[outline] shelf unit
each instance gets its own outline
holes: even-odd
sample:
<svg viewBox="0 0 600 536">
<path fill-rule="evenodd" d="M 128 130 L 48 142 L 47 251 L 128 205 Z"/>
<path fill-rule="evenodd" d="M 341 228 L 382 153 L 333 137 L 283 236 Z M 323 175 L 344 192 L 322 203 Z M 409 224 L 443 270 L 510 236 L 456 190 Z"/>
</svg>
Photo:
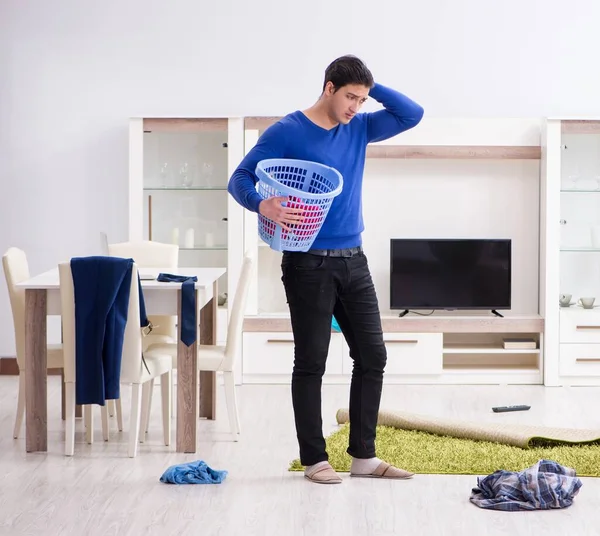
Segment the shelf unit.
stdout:
<svg viewBox="0 0 600 536">
<path fill-rule="evenodd" d="M 131 118 L 129 128 L 129 240 L 149 240 L 179 244 L 179 266 L 184 270 L 186 266 L 226 266 L 227 272 L 219 281 L 219 294 L 234 295 L 243 257 L 243 240 L 239 233 L 243 223 L 243 209 L 228 195 L 227 184 L 231 174 L 243 156 L 244 134 L 243 119 L 239 118 Z M 227 302 L 218 308 L 217 331 L 217 342 L 224 344 L 229 313 Z"/>
<path fill-rule="evenodd" d="M 571 294 L 573 303 L 581 297 L 596 297 L 598 303 L 600 299 L 600 242 L 600 196 L 596 195 L 600 192 L 600 118 L 555 118 L 546 121 L 542 133 L 542 190 L 543 220 L 541 257 L 542 267 L 541 279 L 545 297 L 541 309 L 547 322 L 545 384 L 550 385 L 600 385 L 600 312 L 596 309 L 585 310 L 579 307 L 560 307 L 558 302 L 560 294 Z"/>
<path fill-rule="evenodd" d="M 524 315 L 509 315 L 501 319 L 490 314 L 465 316 L 442 314 L 427 317 L 411 316 L 400 318 L 383 311 L 382 321 L 388 356 L 386 383 L 492 383 L 543 384 L 545 342 L 543 317 L 536 310 Z M 440 120 L 429 120 L 428 125 L 403 134 L 396 139 L 369 145 L 366 152 L 367 160 L 393 166 L 400 160 L 446 160 L 472 162 L 490 161 L 490 166 L 509 161 L 523 161 L 523 166 L 539 165 L 543 156 L 540 144 L 540 120 Z M 281 254 L 272 250 L 258 238 L 256 215 L 245 211 L 244 216 L 244 248 L 257 251 L 258 265 L 251 288 L 244 325 L 243 358 L 243 383 L 277 383 L 290 381 L 293 362 L 293 340 L 285 295 L 281 281 Z M 333 331 L 324 383 L 347 383 L 351 377 L 352 363 L 347 345 L 342 334 Z M 280 118 L 276 117 L 245 117 L 245 154 L 255 145 L 262 133 Z M 504 349 L 501 339 L 517 337 L 533 339 L 537 346 L 533 349 Z"/>
<path fill-rule="evenodd" d="M 372 144 L 367 149 L 367 158 L 392 158 L 415 159 L 465 159 L 488 160 L 492 159 L 538 160 L 542 157 L 540 147 L 532 146 L 486 146 L 482 145 L 460 146 L 420 146 L 398 145 L 384 145 Z"/>
</svg>

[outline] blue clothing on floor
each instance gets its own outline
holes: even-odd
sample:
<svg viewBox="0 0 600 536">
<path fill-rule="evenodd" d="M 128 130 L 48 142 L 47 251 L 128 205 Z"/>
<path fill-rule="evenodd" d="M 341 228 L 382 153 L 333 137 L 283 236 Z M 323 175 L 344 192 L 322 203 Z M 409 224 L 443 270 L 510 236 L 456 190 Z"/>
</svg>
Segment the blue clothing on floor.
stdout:
<svg viewBox="0 0 600 536">
<path fill-rule="evenodd" d="M 214 484 L 223 483 L 229 471 L 220 471 L 211 469 L 204 461 L 199 460 L 193 462 L 172 466 L 167 469 L 160 478 L 160 482 L 175 484 Z"/>
<path fill-rule="evenodd" d="M 564 467 L 556 462 L 548 460 L 539 460 L 536 464 L 521 472 L 512 472 L 500 470 L 484 478 L 478 477 L 478 488 L 473 488 L 470 501 L 481 508 L 507 511 L 559 509 L 571 506 L 574 499 L 583 484 L 572 468 Z"/>
</svg>

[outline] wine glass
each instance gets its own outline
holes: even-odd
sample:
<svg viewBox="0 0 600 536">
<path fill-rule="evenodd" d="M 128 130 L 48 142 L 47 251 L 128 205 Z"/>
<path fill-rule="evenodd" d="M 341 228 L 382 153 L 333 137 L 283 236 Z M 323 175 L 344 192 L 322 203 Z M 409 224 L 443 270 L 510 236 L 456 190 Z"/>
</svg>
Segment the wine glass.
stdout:
<svg viewBox="0 0 600 536">
<path fill-rule="evenodd" d="M 163 163 L 160 169 L 159 175 L 160 179 L 160 187 L 165 188 L 167 187 L 167 184 L 169 172 L 169 167 L 167 162 Z"/>
<path fill-rule="evenodd" d="M 190 188 L 193 183 L 190 172 L 188 163 L 184 162 L 181 167 L 179 172 L 180 176 L 181 185 L 185 188 Z"/>
<path fill-rule="evenodd" d="M 202 164 L 202 173 L 203 177 L 205 180 L 206 186 L 210 187 L 213 185 L 212 182 L 213 175 L 214 169 L 212 164 L 207 162 L 206 162 Z"/>
</svg>

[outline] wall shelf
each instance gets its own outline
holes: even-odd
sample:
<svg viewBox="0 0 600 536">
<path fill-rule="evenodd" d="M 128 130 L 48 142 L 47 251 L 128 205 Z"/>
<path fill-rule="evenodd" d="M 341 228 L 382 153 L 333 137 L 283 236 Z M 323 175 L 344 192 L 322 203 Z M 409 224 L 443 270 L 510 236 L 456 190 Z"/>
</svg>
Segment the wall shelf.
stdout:
<svg viewBox="0 0 600 536">
<path fill-rule="evenodd" d="M 400 145 L 370 144 L 367 149 L 367 158 L 381 159 L 385 158 L 408 159 L 465 159 L 488 160 L 492 159 L 503 160 L 541 160 L 541 147 L 537 145 L 498 146 L 494 145 Z M 281 117 L 245 117 L 245 129 L 264 130 L 279 120 Z"/>
<path fill-rule="evenodd" d="M 179 133 L 186 132 L 197 132 L 208 131 L 212 132 L 219 131 L 227 131 L 228 127 L 228 118 L 143 118 L 143 129 L 145 133 L 156 132 L 175 132 Z"/>
<path fill-rule="evenodd" d="M 406 145 L 369 145 L 367 149 L 367 158 L 393 158 L 416 159 L 472 159 L 483 160 L 494 159 L 505 160 L 514 159 L 537 160 L 541 159 L 541 148 L 537 146 L 469 146 L 433 145 L 429 146 L 425 145 L 420 146 Z"/>
<path fill-rule="evenodd" d="M 518 374 L 522 372 L 528 372 L 538 374 L 539 372 L 537 368 L 529 365 L 508 365 L 504 366 L 496 364 L 490 365 L 478 365 L 476 368 L 468 365 L 444 365 L 442 369 L 446 372 L 461 374 L 471 374 L 492 373 L 496 372 Z"/>
<path fill-rule="evenodd" d="M 596 133 L 600 134 L 600 120 L 562 120 L 561 123 L 561 130 L 563 134 L 590 134 Z"/>
<path fill-rule="evenodd" d="M 594 190 L 587 190 L 569 189 L 561 189 L 561 193 L 600 193 L 600 189 Z"/>
<path fill-rule="evenodd" d="M 525 348 L 505 348 L 493 345 L 444 345 L 443 350 L 443 354 L 539 354 L 541 349 Z"/>
</svg>

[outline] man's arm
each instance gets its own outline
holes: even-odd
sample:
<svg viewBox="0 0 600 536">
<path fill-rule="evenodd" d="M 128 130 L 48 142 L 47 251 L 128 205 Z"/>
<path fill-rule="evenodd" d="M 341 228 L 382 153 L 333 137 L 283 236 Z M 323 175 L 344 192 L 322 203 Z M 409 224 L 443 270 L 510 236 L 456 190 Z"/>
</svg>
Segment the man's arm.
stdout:
<svg viewBox="0 0 600 536">
<path fill-rule="evenodd" d="M 425 110 L 418 104 L 399 92 L 376 83 L 370 92 L 370 96 L 383 105 L 384 109 L 376 112 L 367 114 L 367 137 L 368 143 L 380 141 L 387 139 L 416 126 L 421 120 Z"/>
<path fill-rule="evenodd" d="M 255 172 L 256 167 L 259 161 L 272 158 L 283 158 L 285 155 L 285 144 L 282 126 L 278 122 L 267 129 L 259 139 L 256 145 L 252 148 L 239 165 L 231 177 L 228 184 L 228 191 L 240 205 L 251 211 L 259 213 L 259 205 L 262 200 L 256 189 L 257 178 Z"/>
</svg>

